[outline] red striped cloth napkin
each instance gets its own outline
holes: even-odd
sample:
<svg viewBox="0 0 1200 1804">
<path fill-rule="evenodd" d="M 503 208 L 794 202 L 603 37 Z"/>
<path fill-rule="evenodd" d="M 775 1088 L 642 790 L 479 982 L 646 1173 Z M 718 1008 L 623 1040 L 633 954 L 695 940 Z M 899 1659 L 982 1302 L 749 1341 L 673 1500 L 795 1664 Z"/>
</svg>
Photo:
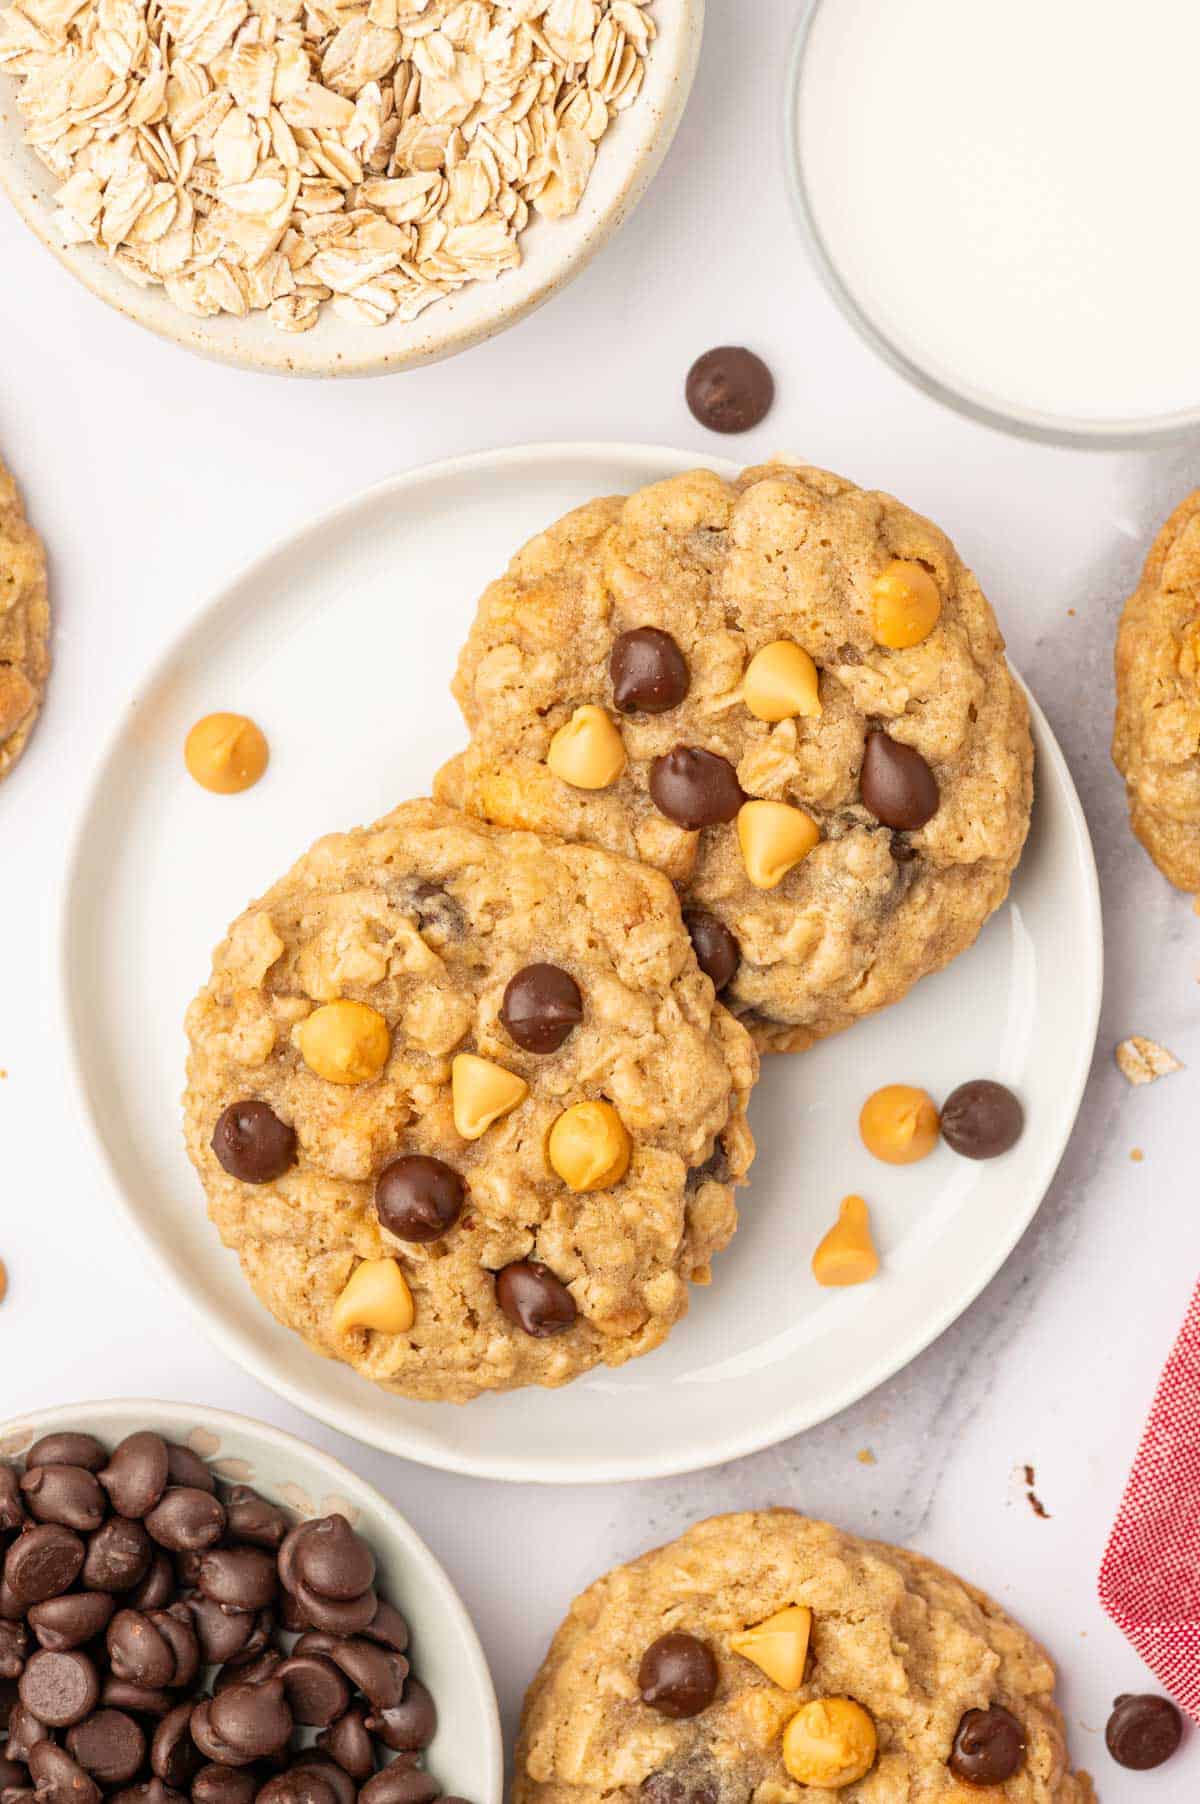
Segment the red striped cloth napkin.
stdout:
<svg viewBox="0 0 1200 1804">
<path fill-rule="evenodd" d="M 1200 1721 L 1200 1285 L 1162 1376 L 1101 1568 L 1098 1591 L 1103 1606 L 1173 1697 L 1195 1720 Z"/>
</svg>

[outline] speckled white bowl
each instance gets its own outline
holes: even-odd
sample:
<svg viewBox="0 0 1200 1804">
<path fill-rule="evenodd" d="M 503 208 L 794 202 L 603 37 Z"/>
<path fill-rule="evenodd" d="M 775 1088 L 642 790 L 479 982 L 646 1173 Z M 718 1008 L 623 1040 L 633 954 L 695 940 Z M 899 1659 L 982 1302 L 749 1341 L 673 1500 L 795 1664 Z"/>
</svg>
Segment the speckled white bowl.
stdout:
<svg viewBox="0 0 1200 1804">
<path fill-rule="evenodd" d="M 334 1458 L 289 1434 L 239 1415 L 201 1406 L 137 1399 L 88 1402 L 36 1411 L 0 1426 L 0 1459 L 19 1459 L 34 1440 L 51 1431 L 83 1429 L 111 1446 L 135 1429 L 149 1428 L 186 1445 L 209 1461 L 217 1477 L 249 1484 L 302 1518 L 342 1511 L 370 1543 L 378 1561 L 380 1587 L 404 1614 L 412 1632 L 413 1666 L 436 1700 L 440 1726 L 424 1761 L 447 1795 L 465 1798 L 472 1804 L 502 1804 L 503 1756 L 497 1701 L 488 1668 L 472 1622 L 444 1570 L 405 1519 L 382 1495 Z"/>
<path fill-rule="evenodd" d="M 659 0 L 653 11 L 658 34 L 647 60 L 645 81 L 636 102 L 616 118 L 601 144 L 586 194 L 573 217 L 556 221 L 533 220 L 521 240 L 523 263 L 492 283 L 475 283 L 431 307 L 415 321 L 375 327 L 352 325 L 325 308 L 315 328 L 298 336 L 281 332 L 262 315 L 197 320 L 177 309 L 161 288 L 139 289 L 93 245 L 62 246 L 52 225 L 53 195 L 59 184 L 22 139 L 16 81 L 0 73 L 0 187 L 43 243 L 92 293 L 138 323 L 188 349 L 241 367 L 309 377 L 356 376 L 393 372 L 451 356 L 515 324 L 578 274 L 636 206 L 664 157 L 684 111 L 697 67 L 706 0 Z"/>
</svg>

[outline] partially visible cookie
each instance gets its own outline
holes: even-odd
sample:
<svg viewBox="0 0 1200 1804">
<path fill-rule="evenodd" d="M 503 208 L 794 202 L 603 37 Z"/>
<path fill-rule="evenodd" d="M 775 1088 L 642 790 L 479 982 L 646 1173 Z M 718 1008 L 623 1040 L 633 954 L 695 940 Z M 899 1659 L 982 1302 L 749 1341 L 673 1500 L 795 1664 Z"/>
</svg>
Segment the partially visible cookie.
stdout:
<svg viewBox="0 0 1200 1804">
<path fill-rule="evenodd" d="M 1200 893 L 1200 493 L 1198 489 L 1176 508 L 1154 541 L 1138 587 L 1125 604 L 1118 632 L 1115 655 L 1116 711 L 1112 756 L 1125 780 L 1131 827 L 1163 874 L 1181 890 Z"/>
<path fill-rule="evenodd" d="M 7 774 L 20 756 L 37 717 L 49 668 L 49 612 L 45 557 L 43 545 L 26 520 L 14 479 L 0 462 L 0 778 Z"/>
<path fill-rule="evenodd" d="M 575 1601 L 527 1695 L 517 1749 L 513 1804 L 807 1804 L 837 1798 L 848 1804 L 1095 1804 L 1091 1780 L 1068 1766 L 1062 1717 L 1054 1701 L 1054 1668 L 1043 1650 L 984 1594 L 918 1554 L 848 1534 L 782 1508 L 717 1517 L 596 1582 Z"/>
<path fill-rule="evenodd" d="M 892 1002 L 967 947 L 1005 895 L 1028 829 L 1033 754 L 1026 707 L 989 604 L 943 533 L 892 498 L 817 469 L 779 465 L 749 470 L 733 483 L 703 469 L 578 509 L 529 543 L 483 596 L 452 686 L 473 735 L 468 749 L 438 774 L 436 795 L 504 825 L 554 832 L 647 860 L 676 882 L 713 981 L 765 1050 L 798 1048 Z"/>
<path fill-rule="evenodd" d="M 500 830 L 428 801 L 407 802 L 370 828 L 324 838 L 235 922 L 214 956 L 211 979 L 190 1007 L 186 1138 L 216 1225 L 263 1303 L 314 1347 L 386 1387 L 419 1399 L 461 1401 L 484 1391 L 563 1383 L 600 1364 L 616 1366 L 661 1344 L 736 1228 L 734 1192 L 754 1156 L 744 1106 L 758 1069 L 753 1045 L 700 972 L 670 884 L 657 872 L 600 850 Z"/>
</svg>

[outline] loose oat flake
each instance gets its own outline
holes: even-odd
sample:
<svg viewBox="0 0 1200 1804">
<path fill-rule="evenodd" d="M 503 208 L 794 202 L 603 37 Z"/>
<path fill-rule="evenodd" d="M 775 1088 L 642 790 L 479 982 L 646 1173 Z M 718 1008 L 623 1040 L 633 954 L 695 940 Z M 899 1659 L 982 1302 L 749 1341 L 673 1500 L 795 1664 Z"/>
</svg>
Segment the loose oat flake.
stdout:
<svg viewBox="0 0 1200 1804">
<path fill-rule="evenodd" d="M 1182 1062 L 1160 1044 L 1140 1036 L 1131 1036 L 1118 1044 L 1115 1053 L 1116 1062 L 1121 1072 L 1131 1084 L 1138 1085 L 1149 1083 L 1160 1077 L 1182 1068 Z"/>
<path fill-rule="evenodd" d="M 0 2 L 0 71 L 16 77 L 25 139 L 58 179 L 56 224 L 64 243 L 95 243 L 139 286 L 161 285 L 177 306 L 197 317 L 264 311 L 283 332 L 307 331 L 326 301 L 344 319 L 374 325 L 415 319 L 427 306 L 473 281 L 493 279 L 521 263 L 520 237 L 533 213 L 554 221 L 579 206 L 604 132 L 639 93 L 655 28 L 648 0 L 17 0 Z"/>
</svg>

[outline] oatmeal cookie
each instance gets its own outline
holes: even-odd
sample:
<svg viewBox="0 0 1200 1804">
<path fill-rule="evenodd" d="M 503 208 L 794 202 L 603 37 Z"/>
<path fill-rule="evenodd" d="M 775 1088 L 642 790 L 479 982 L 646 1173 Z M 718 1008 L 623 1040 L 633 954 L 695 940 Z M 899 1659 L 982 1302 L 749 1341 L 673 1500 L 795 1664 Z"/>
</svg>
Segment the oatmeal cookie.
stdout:
<svg viewBox="0 0 1200 1804">
<path fill-rule="evenodd" d="M 593 1584 L 571 1607 L 526 1698 L 516 1757 L 515 1804 L 786 1804 L 841 1795 L 848 1804 L 899 1804 L 900 1799 L 955 1804 L 991 1797 L 1007 1804 L 1095 1804 L 1091 1780 L 1068 1769 L 1062 1718 L 1053 1698 L 1054 1670 L 1044 1651 L 985 1595 L 921 1556 L 777 1509 L 714 1518 Z"/>
<path fill-rule="evenodd" d="M 1200 493 L 1197 489 L 1169 517 L 1150 551 L 1139 586 L 1125 603 L 1115 650 L 1116 712 L 1112 756 L 1125 781 L 1132 829 L 1165 876 L 1181 890 L 1200 893 Z"/>
<path fill-rule="evenodd" d="M 14 480 L 0 463 L 0 778 L 7 774 L 21 754 L 38 715 L 50 664 L 48 644 L 49 614 L 45 556 L 42 543 L 26 521 Z"/>
<path fill-rule="evenodd" d="M 314 1347 L 386 1387 L 420 1399 L 461 1401 L 487 1390 L 562 1384 L 599 1364 L 618 1365 L 659 1345 L 688 1307 L 688 1281 L 701 1283 L 737 1225 L 733 1196 L 754 1154 L 743 1106 L 757 1072 L 753 1044 L 699 970 L 670 884 L 658 873 L 598 849 L 500 830 L 428 801 L 411 801 L 369 828 L 324 838 L 236 921 L 214 955 L 212 978 L 190 1007 L 186 1138 L 216 1225 L 263 1303 Z"/>
<path fill-rule="evenodd" d="M 435 794 L 501 824 L 555 832 L 643 859 L 669 874 L 681 892 L 702 964 L 764 1049 L 799 1048 L 901 997 L 916 980 L 965 950 L 1006 894 L 1030 821 L 1032 750 L 1026 708 L 988 602 L 942 532 L 894 500 L 816 469 L 778 465 L 749 470 L 732 484 L 703 469 L 580 508 L 530 542 L 483 595 L 453 686 L 473 736 L 469 748 L 438 775 Z"/>
</svg>

